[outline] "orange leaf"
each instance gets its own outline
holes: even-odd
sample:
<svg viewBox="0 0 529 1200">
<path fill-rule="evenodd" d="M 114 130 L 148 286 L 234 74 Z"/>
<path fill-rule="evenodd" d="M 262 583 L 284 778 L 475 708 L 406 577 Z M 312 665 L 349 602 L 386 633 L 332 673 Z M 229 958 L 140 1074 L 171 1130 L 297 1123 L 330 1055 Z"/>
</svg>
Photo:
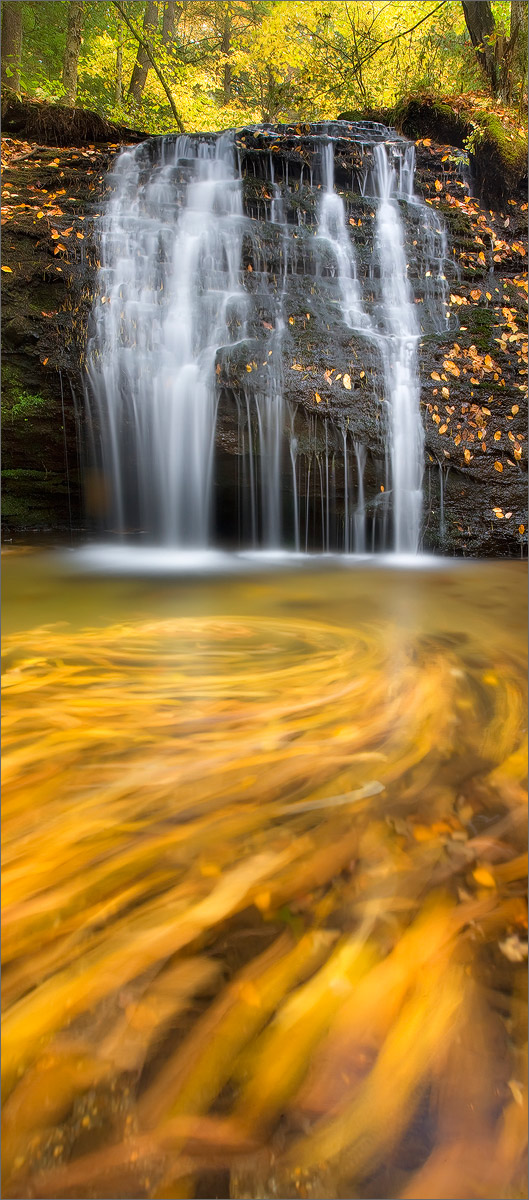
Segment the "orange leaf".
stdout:
<svg viewBox="0 0 529 1200">
<path fill-rule="evenodd" d="M 522 536 L 525 531 L 525 526 L 522 524 L 520 524 L 518 528 L 518 531 Z"/>
<path fill-rule="evenodd" d="M 494 434 L 494 439 L 495 441 L 499 441 L 501 438 L 501 433 L 500 431 L 496 431 Z"/>
<path fill-rule="evenodd" d="M 316 391 L 315 395 L 315 399 L 317 404 L 320 404 L 321 402 L 321 396 Z"/>
<path fill-rule="evenodd" d="M 11 268 L 10 267 L 6 265 L 2 265 L 1 270 L 6 273 L 13 273 Z"/>
<path fill-rule="evenodd" d="M 503 470 L 503 466 L 501 462 L 497 461 L 494 462 L 494 467 L 498 472 L 502 472 Z"/>
<path fill-rule="evenodd" d="M 475 300 L 476 302 L 480 297 L 482 292 L 478 289 L 473 289 L 470 293 L 471 298 Z"/>
</svg>

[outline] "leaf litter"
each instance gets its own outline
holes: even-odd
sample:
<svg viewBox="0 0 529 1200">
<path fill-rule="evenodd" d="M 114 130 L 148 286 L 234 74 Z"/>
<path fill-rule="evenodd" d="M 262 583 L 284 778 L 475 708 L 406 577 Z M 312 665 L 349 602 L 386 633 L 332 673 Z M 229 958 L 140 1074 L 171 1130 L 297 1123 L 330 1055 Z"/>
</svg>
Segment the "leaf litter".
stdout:
<svg viewBox="0 0 529 1200">
<path fill-rule="evenodd" d="M 526 1066 L 524 779 L 526 760 L 523 664 L 488 647 L 486 670 L 479 655 L 417 633 L 390 662 L 389 641 L 375 625 L 357 630 L 311 620 L 222 616 L 124 622 L 97 629 L 45 626 L 4 638 L 4 890 L 3 1175 L 5 1196 L 193 1196 L 203 1172 L 225 1172 L 231 1197 L 522 1195 Z"/>
</svg>

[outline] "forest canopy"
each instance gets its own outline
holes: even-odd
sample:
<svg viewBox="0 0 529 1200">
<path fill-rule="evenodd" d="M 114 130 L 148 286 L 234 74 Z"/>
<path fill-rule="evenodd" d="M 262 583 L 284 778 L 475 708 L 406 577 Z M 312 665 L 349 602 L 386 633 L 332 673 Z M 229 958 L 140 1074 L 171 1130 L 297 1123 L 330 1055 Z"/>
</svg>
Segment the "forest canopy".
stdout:
<svg viewBox="0 0 529 1200">
<path fill-rule="evenodd" d="M 2 7 L 2 84 L 33 99 L 90 108 L 111 121 L 159 133 L 179 127 L 191 131 L 225 128 L 252 122 L 333 119 L 342 111 L 369 111 L 391 106 L 405 94 L 421 92 L 456 96 L 479 92 L 522 109 L 527 84 L 527 2 L 468 3 L 452 0 L 400 3 L 378 0 L 357 2 L 256 0 L 155 2 L 76 2 L 3 0 Z"/>
</svg>

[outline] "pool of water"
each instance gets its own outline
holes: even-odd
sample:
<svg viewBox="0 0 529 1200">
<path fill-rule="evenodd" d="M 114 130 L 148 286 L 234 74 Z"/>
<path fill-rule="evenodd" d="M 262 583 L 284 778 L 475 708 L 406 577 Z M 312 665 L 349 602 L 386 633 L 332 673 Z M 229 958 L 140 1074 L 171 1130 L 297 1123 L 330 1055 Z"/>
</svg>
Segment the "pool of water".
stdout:
<svg viewBox="0 0 529 1200">
<path fill-rule="evenodd" d="M 392 561 L 231 559 L 183 565 L 90 551 L 54 553 L 17 546 L 4 555 L 3 1179 L 5 1197 L 523 1197 L 527 1111 L 526 1056 L 526 574 L 522 564 L 416 560 L 413 570 Z"/>
</svg>

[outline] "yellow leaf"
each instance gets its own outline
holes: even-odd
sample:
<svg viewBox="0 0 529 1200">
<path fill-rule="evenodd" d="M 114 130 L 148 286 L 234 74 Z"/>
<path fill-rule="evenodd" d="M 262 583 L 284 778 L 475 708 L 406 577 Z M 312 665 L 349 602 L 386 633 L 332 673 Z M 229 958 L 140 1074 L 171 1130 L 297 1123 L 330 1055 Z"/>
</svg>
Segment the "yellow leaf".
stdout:
<svg viewBox="0 0 529 1200">
<path fill-rule="evenodd" d="M 81 240 L 83 240 L 85 235 L 81 232 L 76 232 L 76 237 Z"/>
<path fill-rule="evenodd" d="M 2 271 L 6 273 L 13 273 L 12 270 L 13 269 L 6 265 L 3 265 L 1 268 Z"/>
<path fill-rule="evenodd" d="M 480 251 L 478 255 L 478 259 L 484 263 L 486 262 L 485 256 L 483 252 L 484 251 Z"/>
<path fill-rule="evenodd" d="M 517 405 L 513 405 L 511 409 L 511 413 L 514 415 L 516 415 L 517 414 L 519 410 L 519 406 Z"/>
<path fill-rule="evenodd" d="M 479 300 L 479 299 L 481 295 L 481 291 L 478 289 L 473 289 L 470 293 L 471 298 L 475 300 L 475 301 Z"/>
<path fill-rule="evenodd" d="M 473 873 L 473 877 L 476 882 L 482 886 L 494 888 L 496 886 L 494 878 L 490 872 L 485 867 L 477 867 Z"/>
<path fill-rule="evenodd" d="M 431 374 L 431 378 L 435 380 L 440 381 L 440 376 L 437 371 L 433 371 Z"/>
<path fill-rule="evenodd" d="M 438 431 L 441 435 L 445 433 L 446 432 L 448 427 L 447 424 L 443 424 L 439 429 Z"/>
<path fill-rule="evenodd" d="M 303 369 L 301 365 L 295 362 L 291 365 L 291 369 L 298 371 L 300 371 Z"/>
<path fill-rule="evenodd" d="M 461 436 L 460 434 L 456 434 L 454 441 L 455 445 L 457 446 L 460 444 L 461 440 Z"/>
<path fill-rule="evenodd" d="M 435 184 L 434 185 L 437 192 L 441 192 L 443 190 L 443 186 L 442 184 L 439 180 L 435 180 Z"/>
<path fill-rule="evenodd" d="M 437 424 L 439 424 L 440 420 L 440 418 L 438 414 L 437 413 L 433 413 L 432 418 L 433 422 Z"/>
<path fill-rule="evenodd" d="M 321 403 L 321 396 L 316 391 L 315 396 L 316 403 Z"/>
<path fill-rule="evenodd" d="M 494 462 L 494 467 L 498 472 L 502 472 L 503 470 L 503 466 L 501 462 L 497 461 Z"/>
<path fill-rule="evenodd" d="M 471 454 L 469 450 L 465 448 L 464 453 L 464 458 L 466 462 L 469 462 L 471 458 Z"/>
<path fill-rule="evenodd" d="M 444 398 L 449 398 L 449 390 L 446 386 L 441 389 L 441 392 Z"/>
<path fill-rule="evenodd" d="M 290 316 L 288 320 L 289 320 L 289 324 L 293 325 L 295 324 L 295 320 L 294 317 Z"/>
<path fill-rule="evenodd" d="M 481 411 L 483 415 L 490 416 L 491 414 L 491 410 L 487 409 L 489 408 L 482 407 Z"/>
<path fill-rule="evenodd" d="M 522 524 L 520 524 L 518 528 L 518 531 L 522 536 L 525 531 L 525 526 Z"/>
<path fill-rule="evenodd" d="M 494 434 L 494 439 L 495 441 L 499 441 L 501 438 L 501 433 L 500 431 L 496 431 Z"/>
<path fill-rule="evenodd" d="M 347 390 L 351 390 L 351 380 L 349 375 L 348 374 L 344 374 L 343 379 L 343 385 Z"/>
</svg>

